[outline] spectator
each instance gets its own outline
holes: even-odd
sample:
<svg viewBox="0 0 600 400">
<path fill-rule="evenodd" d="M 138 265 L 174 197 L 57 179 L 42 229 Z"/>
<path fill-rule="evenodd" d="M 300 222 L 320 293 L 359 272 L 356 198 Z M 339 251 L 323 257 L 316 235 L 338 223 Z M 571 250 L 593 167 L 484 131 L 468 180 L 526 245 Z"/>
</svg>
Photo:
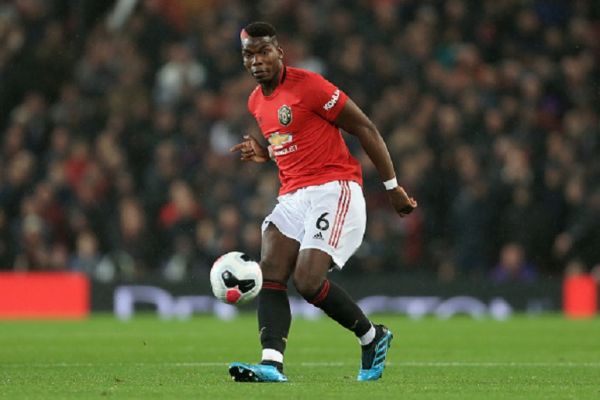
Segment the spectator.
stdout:
<svg viewBox="0 0 600 400">
<path fill-rule="evenodd" d="M 159 70 L 156 77 L 155 98 L 157 103 L 164 106 L 175 106 L 185 98 L 189 98 L 195 89 L 200 87 L 206 81 L 206 70 L 201 64 L 194 60 L 189 48 L 184 43 L 174 43 L 168 46 L 168 52 L 167 61 Z"/>
<path fill-rule="evenodd" d="M 159 266 L 156 263 L 159 252 L 157 240 L 150 233 L 146 215 L 140 201 L 134 197 L 125 197 L 118 202 L 118 212 L 111 231 L 110 236 L 109 250 L 115 259 L 126 259 L 131 265 L 127 273 L 136 276 L 143 276 Z"/>
<path fill-rule="evenodd" d="M 0 270 L 4 270 L 11 269 L 13 265 L 14 261 L 14 247 L 15 247 L 11 238 L 10 230 L 8 224 L 8 219 L 6 213 L 4 209 L 0 208 Z"/>
<path fill-rule="evenodd" d="M 77 237 L 76 244 L 75 253 L 69 261 L 69 269 L 85 273 L 91 276 L 94 276 L 96 268 L 101 261 L 101 257 L 98 240 L 94 234 L 90 231 L 84 231 Z"/>
<path fill-rule="evenodd" d="M 192 250 L 187 248 L 192 246 L 195 226 L 202 216 L 202 209 L 195 199 L 194 193 L 188 184 L 182 180 L 177 180 L 172 182 L 169 188 L 169 202 L 163 205 L 159 213 L 159 223 L 161 231 L 160 239 L 167 251 L 173 252 L 177 249 L 186 253 L 187 258 Z"/>
<path fill-rule="evenodd" d="M 524 249 L 521 245 L 513 242 L 514 243 L 508 243 L 502 247 L 499 260 L 495 267 L 491 270 L 490 275 L 492 281 L 496 283 L 533 283 L 537 278 L 537 270 L 532 264 L 527 261 Z"/>
</svg>

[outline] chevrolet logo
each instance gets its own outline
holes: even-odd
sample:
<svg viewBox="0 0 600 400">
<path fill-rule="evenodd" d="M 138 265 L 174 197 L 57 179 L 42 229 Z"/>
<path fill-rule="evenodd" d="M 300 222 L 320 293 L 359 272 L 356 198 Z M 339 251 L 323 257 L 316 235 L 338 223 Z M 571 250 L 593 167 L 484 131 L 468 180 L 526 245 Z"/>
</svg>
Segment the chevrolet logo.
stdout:
<svg viewBox="0 0 600 400">
<path fill-rule="evenodd" d="M 281 146 L 292 141 L 294 135 L 287 133 L 282 134 L 278 133 L 274 133 L 269 136 L 268 140 L 271 145 L 276 146 Z"/>
</svg>

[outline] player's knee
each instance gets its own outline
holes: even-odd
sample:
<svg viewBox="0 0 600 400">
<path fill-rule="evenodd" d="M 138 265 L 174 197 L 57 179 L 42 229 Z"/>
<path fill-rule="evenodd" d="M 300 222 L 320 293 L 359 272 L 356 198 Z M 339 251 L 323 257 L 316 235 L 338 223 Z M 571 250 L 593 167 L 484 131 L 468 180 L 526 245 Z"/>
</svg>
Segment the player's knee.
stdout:
<svg viewBox="0 0 600 400">
<path fill-rule="evenodd" d="M 301 269 L 296 269 L 293 276 L 293 282 L 296 289 L 301 296 L 308 300 L 312 299 L 319 290 L 323 280 L 323 278 L 319 276 L 312 275 L 306 272 Z"/>
<path fill-rule="evenodd" d="M 263 275 L 263 280 L 266 280 L 278 282 L 285 284 L 289 278 L 289 274 L 284 266 L 279 265 L 267 259 L 264 259 L 259 262 Z"/>
</svg>

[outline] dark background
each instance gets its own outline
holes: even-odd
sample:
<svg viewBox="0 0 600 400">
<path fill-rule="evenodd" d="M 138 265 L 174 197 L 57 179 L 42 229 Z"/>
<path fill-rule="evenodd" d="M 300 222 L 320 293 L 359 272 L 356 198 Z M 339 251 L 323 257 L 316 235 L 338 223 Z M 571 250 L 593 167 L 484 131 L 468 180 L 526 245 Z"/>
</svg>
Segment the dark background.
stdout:
<svg viewBox="0 0 600 400">
<path fill-rule="evenodd" d="M 11 270 L 82 270 L 97 282 L 154 280 L 174 283 L 204 278 L 215 257 L 233 249 L 259 258 L 261 220 L 273 207 L 278 185 L 275 165 L 243 165 L 226 150 L 255 126 L 246 109 L 246 99 L 255 84 L 242 69 L 238 31 L 254 19 L 266 20 L 276 25 L 288 64 L 317 70 L 350 95 L 376 123 L 395 161 L 399 181 L 419 202 L 419 209 L 405 220 L 396 216 L 387 202 L 378 175 L 355 141 L 348 139 L 351 150 L 363 162 L 369 219 L 365 242 L 343 272 L 377 282 L 391 275 L 435 283 L 539 284 L 571 272 L 596 271 L 600 258 L 600 67 L 600 5 L 593 0 L 469 1 L 238 1 L 142 0 L 117 23 L 114 1 L 0 0 L 0 268 Z"/>
</svg>

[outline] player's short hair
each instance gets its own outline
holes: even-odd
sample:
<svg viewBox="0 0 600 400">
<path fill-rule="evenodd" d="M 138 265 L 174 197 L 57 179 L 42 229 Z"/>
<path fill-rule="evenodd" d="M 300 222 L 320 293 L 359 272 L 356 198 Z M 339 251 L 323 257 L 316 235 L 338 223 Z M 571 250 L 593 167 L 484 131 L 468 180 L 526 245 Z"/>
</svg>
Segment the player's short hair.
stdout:
<svg viewBox="0 0 600 400">
<path fill-rule="evenodd" d="M 269 23 L 260 21 L 256 21 L 249 24 L 243 30 L 251 37 L 263 37 L 267 36 L 272 37 L 276 36 L 276 30 L 274 26 Z"/>
</svg>

